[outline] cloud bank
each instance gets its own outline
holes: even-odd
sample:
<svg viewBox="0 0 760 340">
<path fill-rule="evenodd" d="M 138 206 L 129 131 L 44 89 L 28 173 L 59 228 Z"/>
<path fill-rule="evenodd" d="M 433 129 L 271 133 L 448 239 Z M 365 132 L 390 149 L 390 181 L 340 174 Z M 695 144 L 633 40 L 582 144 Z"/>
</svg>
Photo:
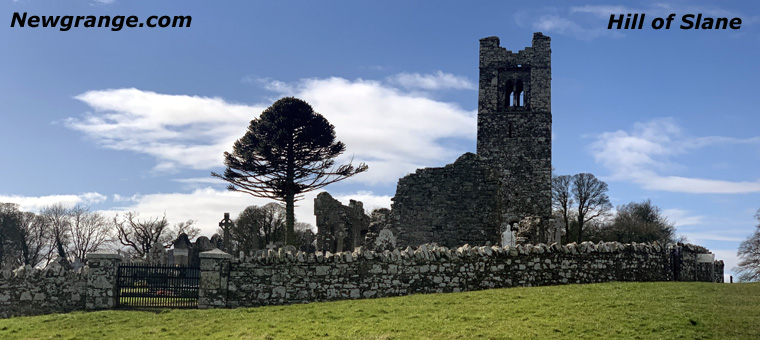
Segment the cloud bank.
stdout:
<svg viewBox="0 0 760 340">
<path fill-rule="evenodd" d="M 347 144 L 347 152 L 337 160 L 339 164 L 353 158 L 357 162 L 366 162 L 371 170 L 352 179 L 367 184 L 392 184 L 404 175 L 421 167 L 451 162 L 459 155 L 468 151 L 441 144 L 440 139 L 458 138 L 474 140 L 476 131 L 476 112 L 465 110 L 455 104 L 427 98 L 424 93 L 409 93 L 403 88 L 412 87 L 430 90 L 441 89 L 468 89 L 474 86 L 464 78 L 440 72 L 431 75 L 399 74 L 387 83 L 362 79 L 350 80 L 337 77 L 306 79 L 293 83 L 286 83 L 274 80 L 262 80 L 262 85 L 277 96 L 295 96 L 307 101 L 336 127 L 337 138 Z M 206 170 L 217 169 L 223 166 L 222 157 L 224 151 L 230 150 L 235 140 L 244 134 L 250 120 L 256 118 L 270 103 L 248 105 L 231 103 L 220 98 L 164 94 L 132 88 L 88 91 L 75 97 L 89 106 L 93 110 L 82 117 L 72 117 L 65 120 L 66 127 L 83 133 L 102 147 L 150 155 L 156 159 L 156 171 L 176 171 L 184 168 Z"/>
<path fill-rule="evenodd" d="M 722 194 L 755 193 L 760 192 L 760 180 L 750 179 L 743 181 L 730 181 L 718 179 L 696 178 L 673 175 L 669 174 L 677 171 L 682 167 L 673 160 L 677 156 L 687 154 L 707 146 L 720 145 L 760 145 L 760 137 L 746 138 L 737 138 L 717 136 L 701 137 L 690 137 L 671 119 L 666 118 L 636 123 L 631 131 L 621 130 L 599 134 L 591 145 L 591 151 L 595 160 L 611 172 L 610 180 L 631 181 L 640 185 L 645 189 L 698 194 Z"/>
</svg>

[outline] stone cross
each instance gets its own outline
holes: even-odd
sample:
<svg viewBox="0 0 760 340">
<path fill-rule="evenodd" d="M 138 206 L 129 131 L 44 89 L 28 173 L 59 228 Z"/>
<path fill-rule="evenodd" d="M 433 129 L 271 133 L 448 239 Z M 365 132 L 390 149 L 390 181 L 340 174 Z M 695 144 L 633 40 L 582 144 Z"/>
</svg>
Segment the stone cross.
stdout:
<svg viewBox="0 0 760 340">
<path fill-rule="evenodd" d="M 229 216 L 231 215 L 227 212 L 226 213 L 225 211 L 223 220 L 219 222 L 219 226 L 223 231 L 223 245 L 224 249 L 223 250 L 227 251 L 230 247 L 230 230 L 229 230 L 233 225 L 233 223 Z"/>
<path fill-rule="evenodd" d="M 269 249 L 274 249 L 278 247 L 274 244 L 274 243 L 270 241 L 268 245 L 266 245 L 266 248 Z"/>
</svg>

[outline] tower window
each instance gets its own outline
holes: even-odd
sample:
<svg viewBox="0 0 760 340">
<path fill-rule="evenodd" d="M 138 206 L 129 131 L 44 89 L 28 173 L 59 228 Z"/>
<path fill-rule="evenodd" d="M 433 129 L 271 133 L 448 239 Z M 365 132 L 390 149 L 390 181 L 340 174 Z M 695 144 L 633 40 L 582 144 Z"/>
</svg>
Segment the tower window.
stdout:
<svg viewBox="0 0 760 340">
<path fill-rule="evenodd" d="M 506 98 L 505 102 L 507 107 L 510 107 L 514 105 L 513 99 L 514 85 L 513 83 L 510 79 L 506 84 L 505 88 L 506 92 Z"/>
<path fill-rule="evenodd" d="M 522 80 L 518 80 L 515 85 L 514 94 L 514 106 L 523 106 L 523 100 L 522 102 L 523 96 L 523 90 L 524 88 Z"/>
</svg>

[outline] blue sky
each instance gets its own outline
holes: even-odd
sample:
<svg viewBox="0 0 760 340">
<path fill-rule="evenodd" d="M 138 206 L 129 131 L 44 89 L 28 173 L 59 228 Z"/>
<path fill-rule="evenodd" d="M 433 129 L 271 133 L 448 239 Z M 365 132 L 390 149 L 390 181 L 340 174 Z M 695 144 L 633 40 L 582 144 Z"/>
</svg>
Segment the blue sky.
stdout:
<svg viewBox="0 0 760 340">
<path fill-rule="evenodd" d="M 338 138 L 348 145 L 346 157 L 369 163 L 370 171 L 325 189 L 342 200 L 361 199 L 367 208 L 389 206 L 398 179 L 417 168 L 451 163 L 462 153 L 475 151 L 479 38 L 499 35 L 502 46 L 515 52 L 529 45 L 533 32 L 541 31 L 552 38 L 553 162 L 557 174 L 592 173 L 608 182 L 613 205 L 652 199 L 691 241 L 710 248 L 731 267 L 736 264 L 736 247 L 755 228 L 754 213 L 760 206 L 760 118 L 756 79 L 760 79 L 760 14 L 754 2 L 679 1 L 675 2 L 546 2 L 520 5 L 504 1 L 451 2 L 431 1 L 254 1 L 249 2 L 81 0 L 55 1 L 1 0 L 0 11 L 7 23 L 1 30 L 0 75 L 0 202 L 16 202 L 32 212 L 50 203 L 84 204 L 109 213 L 134 210 L 147 217 L 165 213 L 172 223 L 192 219 L 210 236 L 225 211 L 237 215 L 245 206 L 267 201 L 225 191 L 224 184 L 213 180 L 208 173 L 222 170 L 222 154 L 243 134 L 248 122 L 279 97 L 296 96 L 306 100 L 336 126 Z M 192 15 L 191 28 L 74 28 L 65 32 L 52 28 L 8 27 L 14 12 L 27 12 L 31 15 L 135 15 L 143 19 L 153 15 Z M 648 20 L 677 13 L 671 30 L 606 30 L 610 14 L 645 13 Z M 740 30 L 682 30 L 677 27 L 681 15 L 694 14 L 743 19 Z M 311 194 L 296 207 L 299 220 L 313 223 Z"/>
</svg>

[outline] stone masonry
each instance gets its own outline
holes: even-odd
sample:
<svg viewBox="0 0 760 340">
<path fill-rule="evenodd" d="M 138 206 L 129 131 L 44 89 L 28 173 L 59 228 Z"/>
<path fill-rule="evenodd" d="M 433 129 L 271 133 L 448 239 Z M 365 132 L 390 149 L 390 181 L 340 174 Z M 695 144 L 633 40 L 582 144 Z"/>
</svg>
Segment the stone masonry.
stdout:
<svg viewBox="0 0 760 340">
<path fill-rule="evenodd" d="M 318 230 L 317 237 L 317 250 L 324 251 L 338 252 L 348 250 L 352 250 L 356 247 L 364 245 L 364 240 L 369 228 L 370 221 L 370 217 L 365 214 L 362 202 L 358 202 L 354 200 L 350 200 L 349 205 L 345 206 L 326 192 L 319 193 L 314 201 L 314 210 Z"/>
<path fill-rule="evenodd" d="M 259 251 L 256 255 L 237 258 L 221 253 L 202 253 L 202 271 L 200 308 L 245 307 L 302 303 L 348 299 L 374 298 L 415 294 L 470 291 L 505 287 L 607 282 L 612 281 L 671 281 L 675 279 L 674 268 L 678 268 L 680 281 L 723 282 L 723 262 L 707 263 L 696 263 L 696 254 L 708 252 L 704 248 L 692 245 L 624 244 L 613 242 L 596 244 L 585 242 L 563 246 L 557 244 L 519 245 L 512 247 L 489 246 L 448 248 L 435 245 L 422 245 L 415 249 L 375 252 L 357 248 L 351 252 L 316 254 L 278 250 Z M 682 257 L 673 257 L 675 248 Z M 708 270 L 714 264 L 714 271 Z"/>
<path fill-rule="evenodd" d="M 500 47 L 497 36 L 480 39 L 480 70 L 478 111 L 477 156 L 469 153 L 444 168 L 424 168 L 399 180 L 392 207 L 389 229 L 395 235 L 398 245 L 403 246 L 434 242 L 445 246 L 500 244 L 502 232 L 509 232 L 511 225 L 524 225 L 523 221 L 532 221 L 530 231 L 517 235 L 521 243 L 549 242 L 554 224 L 551 212 L 551 64 L 550 38 L 535 32 L 531 46 L 515 53 Z"/>
<path fill-rule="evenodd" d="M 37 269 L 30 266 L 24 266 L 12 271 L 0 271 L 0 319 L 15 316 L 32 315 L 68 312 L 82 310 L 114 309 L 116 300 L 116 272 L 118 265 L 121 261 L 121 256 L 113 253 L 88 253 L 87 258 L 87 266 L 78 270 L 71 270 L 64 267 L 57 261 L 52 262 L 43 270 Z"/>
<path fill-rule="evenodd" d="M 498 37 L 489 37 L 480 40 L 480 74 L 479 87 L 477 153 L 501 172 L 503 189 L 502 201 L 506 211 L 502 221 L 512 224 L 530 216 L 541 218 L 543 226 L 530 242 L 545 242 L 548 238 L 547 233 L 551 226 L 551 62 L 550 38 L 535 32 L 531 47 L 515 53 L 500 47 Z"/>
<path fill-rule="evenodd" d="M 471 153 L 465 153 L 455 162 L 444 167 L 419 169 L 414 173 L 399 180 L 397 191 L 395 195 L 388 229 L 396 236 L 398 247 L 415 246 L 421 244 L 433 242 L 446 247 L 456 247 L 464 244 L 479 245 L 499 245 L 500 235 L 499 229 L 502 210 L 500 202 L 502 186 L 499 174 L 479 156 Z"/>
</svg>

